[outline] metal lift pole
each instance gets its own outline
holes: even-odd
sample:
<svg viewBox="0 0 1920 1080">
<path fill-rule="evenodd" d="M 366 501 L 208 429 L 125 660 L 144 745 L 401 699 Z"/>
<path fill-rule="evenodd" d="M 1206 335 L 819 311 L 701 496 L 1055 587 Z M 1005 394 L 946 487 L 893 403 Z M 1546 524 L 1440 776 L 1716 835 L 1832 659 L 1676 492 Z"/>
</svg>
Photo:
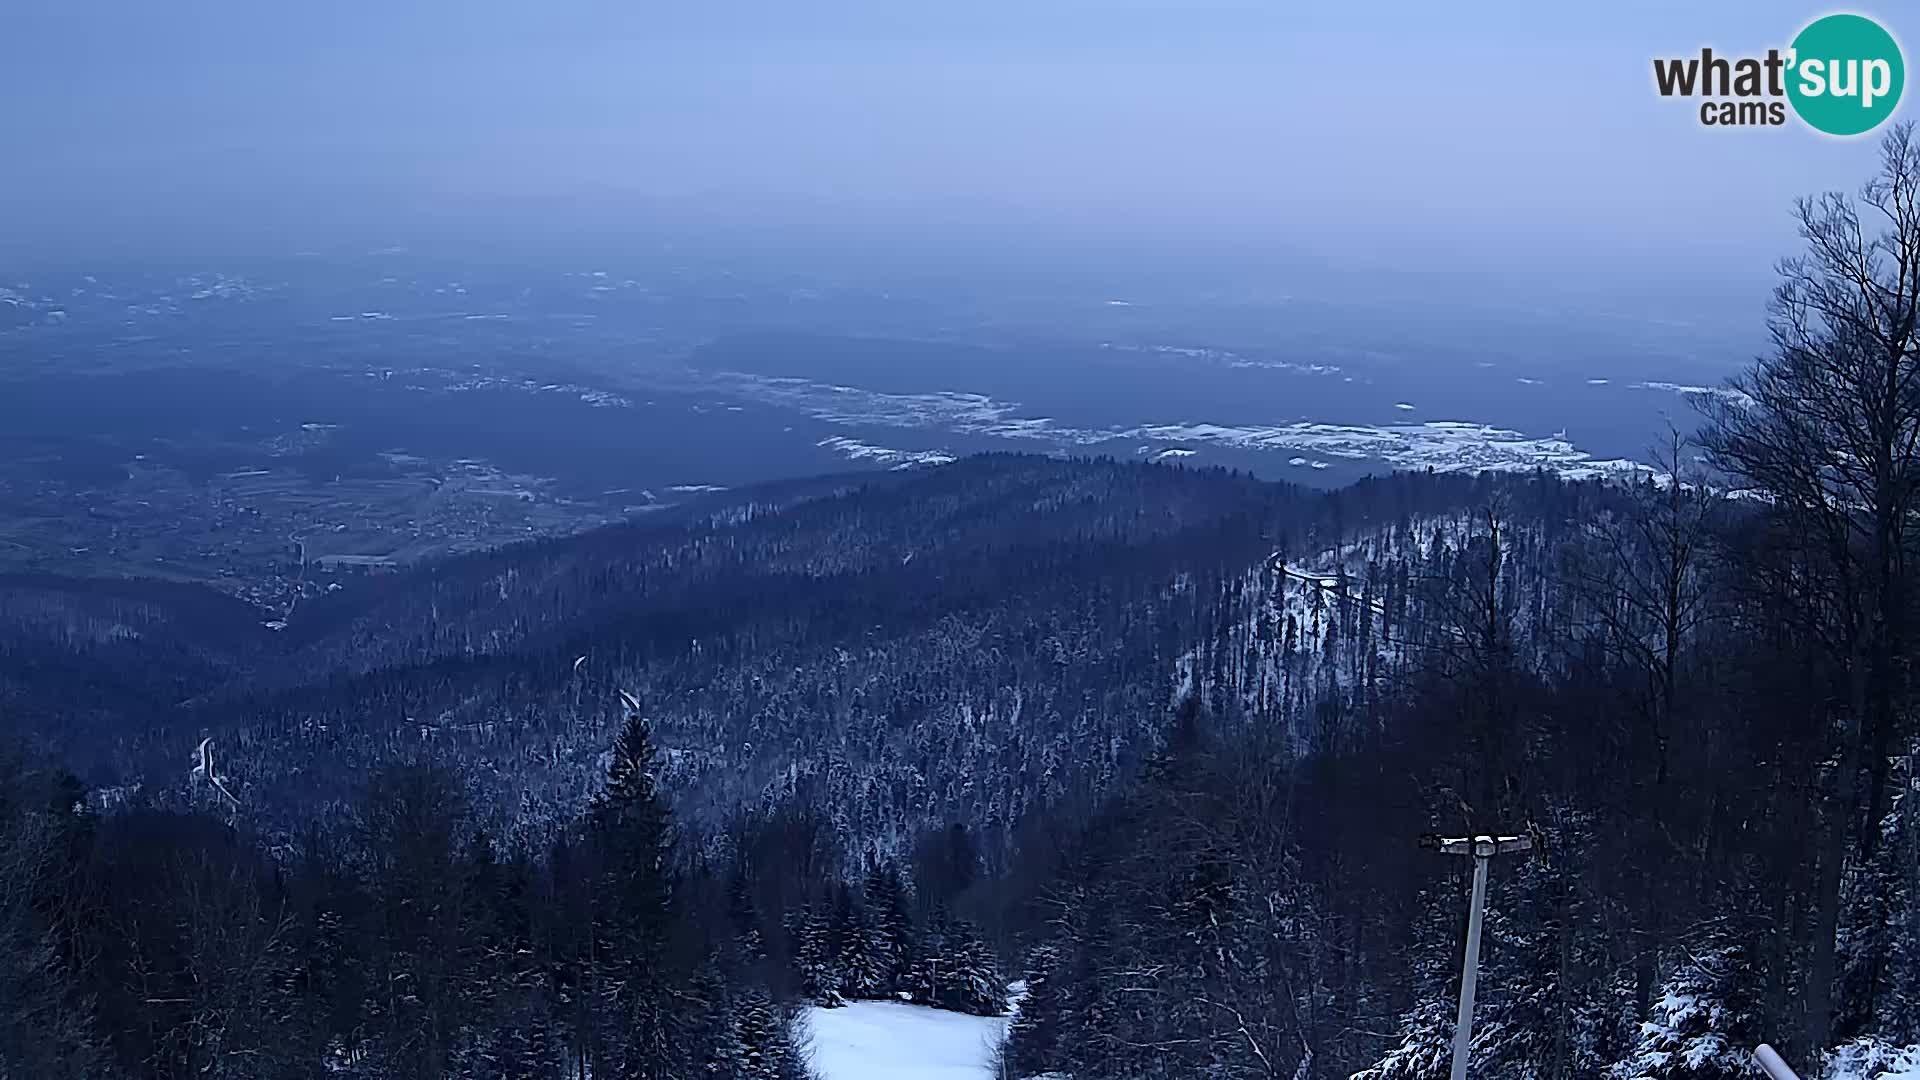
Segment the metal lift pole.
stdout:
<svg viewBox="0 0 1920 1080">
<path fill-rule="evenodd" d="M 1471 1041 L 1471 1032 L 1476 993 L 1483 911 L 1490 857 L 1475 853 L 1468 929 L 1451 1064 L 1451 1080 L 1465 1080 Z"/>
<path fill-rule="evenodd" d="M 1495 854 L 1531 852 L 1533 845 L 1530 837 L 1513 835 L 1447 838 L 1429 834 L 1421 839 L 1422 846 L 1449 855 L 1473 857 L 1475 863 L 1470 904 L 1468 930 L 1452 1055 L 1451 1080 L 1466 1080 L 1470 1051 L 1485 897 L 1490 863 Z"/>
</svg>

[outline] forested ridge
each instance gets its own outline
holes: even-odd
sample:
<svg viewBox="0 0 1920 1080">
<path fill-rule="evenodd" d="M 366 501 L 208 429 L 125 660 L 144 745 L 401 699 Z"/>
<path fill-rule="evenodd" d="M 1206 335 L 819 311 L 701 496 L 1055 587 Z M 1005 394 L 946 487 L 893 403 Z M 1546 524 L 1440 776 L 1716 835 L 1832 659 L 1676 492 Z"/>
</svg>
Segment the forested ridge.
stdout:
<svg viewBox="0 0 1920 1080">
<path fill-rule="evenodd" d="M 1700 434 L 1659 449 L 1655 470 L 1604 483 L 1526 476 L 1395 475 L 1320 494 L 1217 470 L 995 454 L 924 470 L 735 494 L 681 515 L 475 555 L 360 584 L 298 610 L 283 633 L 208 593 L 136 582 L 0 578 L 0 704 L 16 734 L 0 783 L 0 1076 L 800 1077 L 806 1067 L 797 1007 L 881 997 L 994 1014 L 1011 979 L 1025 982 L 1002 1066 L 1020 1077 L 1440 1077 L 1448 1069 L 1467 869 L 1416 844 L 1423 833 L 1521 832 L 1537 852 L 1494 863 L 1471 1072 L 1484 1077 L 1718 1078 L 1752 1075 L 1751 1046 L 1767 1040 L 1813 1074 L 1869 1076 L 1920 1051 L 1920 851 L 1914 815 L 1913 582 L 1920 467 L 1920 151 L 1902 127 L 1864 192 L 1801 205 L 1806 254 L 1783 263 L 1770 351 L 1711 404 Z"/>
<path fill-rule="evenodd" d="M 102 796 L 174 803 L 195 798 L 186 777 L 198 739 L 212 737 L 231 788 L 263 827 L 287 815 L 341 811 L 371 768 L 424 753 L 475 778 L 498 828 L 537 834 L 576 815 L 593 793 L 618 722 L 620 689 L 651 702 L 667 782 L 683 811 L 711 825 L 743 805 L 803 798 L 877 852 L 895 851 L 919 829 L 964 820 L 985 831 L 996 854 L 1034 801 L 1085 800 L 1136 765 L 1165 726 L 1177 668 L 1211 629 L 1224 594 L 1279 547 L 1319 548 L 1335 530 L 1469 503 L 1477 483 L 1463 477 L 1391 478 L 1328 496 L 1217 471 L 992 455 L 834 488 L 820 497 L 770 507 L 748 499 L 691 522 L 636 524 L 369 580 L 297 613 L 284 634 L 127 594 L 91 582 L 19 581 L 0 596 L 17 713 L 61 746 Z M 76 716 L 66 682 L 89 671 L 115 671 L 128 690 Z"/>
</svg>

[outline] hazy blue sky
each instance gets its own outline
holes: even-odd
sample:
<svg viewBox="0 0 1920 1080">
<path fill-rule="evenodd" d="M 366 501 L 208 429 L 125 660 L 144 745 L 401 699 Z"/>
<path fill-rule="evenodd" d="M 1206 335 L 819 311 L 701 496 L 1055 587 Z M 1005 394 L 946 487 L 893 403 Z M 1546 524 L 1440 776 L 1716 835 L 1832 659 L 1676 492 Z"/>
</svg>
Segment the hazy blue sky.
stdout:
<svg viewBox="0 0 1920 1080">
<path fill-rule="evenodd" d="M 1301 3 L 1266 0 L 683 0 L 284 4 L 267 0 L 8 0 L 0 14 L 0 204 L 16 245 L 172 244 L 193 231 L 268 250 L 306 247 L 336 228 L 403 232 L 426 222 L 457 230 L 619 227 L 660 214 L 726 221 L 1146 230 L 1204 238 L 1236 233 L 1395 268 L 1434 268 L 1451 260 L 1666 278 L 1760 270 L 1790 242 L 1786 205 L 1795 193 L 1857 184 L 1870 164 L 1873 140 L 1833 141 L 1800 129 L 1706 130 L 1688 105 L 1654 96 L 1649 60 L 1711 46 L 1731 52 L 1780 45 L 1825 6 L 1756 2 Z M 1884 4 L 1865 8 L 1901 36 L 1920 16 Z"/>
</svg>

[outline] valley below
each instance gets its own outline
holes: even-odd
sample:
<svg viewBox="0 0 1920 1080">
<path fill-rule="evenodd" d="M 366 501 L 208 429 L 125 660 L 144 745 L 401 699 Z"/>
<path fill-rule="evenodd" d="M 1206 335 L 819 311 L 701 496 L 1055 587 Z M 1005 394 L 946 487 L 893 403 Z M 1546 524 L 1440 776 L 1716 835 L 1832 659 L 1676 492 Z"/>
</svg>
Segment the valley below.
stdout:
<svg viewBox="0 0 1920 1080">
<path fill-rule="evenodd" d="M 1033 297 L 896 292 L 825 276 L 803 282 L 654 259 L 616 271 L 452 266 L 398 253 L 235 263 L 228 267 L 15 276 L 0 294 L 0 569 L 144 576 L 209 584 L 282 615 L 301 599 L 396 566 L 623 521 L 731 488 L 840 471 L 916 468 L 982 452 L 1007 451 L 1224 467 L 1323 488 L 1393 469 L 1548 471 L 1574 478 L 1640 470 L 1671 424 L 1690 430 L 1734 365 L 1698 355 L 1686 330 L 1600 323 L 1575 356 L 1528 353 L 1527 317 L 1507 313 L 1498 349 L 1479 344 L 1471 320 L 1451 329 L 1288 295 L 1260 307 L 1178 294 L 1157 298 L 1133 283 L 1056 285 Z"/>
</svg>

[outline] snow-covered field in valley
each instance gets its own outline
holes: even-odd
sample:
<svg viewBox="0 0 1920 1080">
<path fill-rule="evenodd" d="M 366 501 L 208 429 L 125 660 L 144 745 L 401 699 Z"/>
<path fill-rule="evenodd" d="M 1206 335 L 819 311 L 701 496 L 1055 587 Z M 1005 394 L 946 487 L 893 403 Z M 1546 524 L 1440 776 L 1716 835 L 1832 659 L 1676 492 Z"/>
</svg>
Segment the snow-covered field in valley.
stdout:
<svg viewBox="0 0 1920 1080">
<path fill-rule="evenodd" d="M 896 1002 L 860 1001 L 835 1009 L 810 1008 L 806 1014 L 812 1042 L 812 1065 L 821 1080 L 981 1080 L 991 1076 L 994 1053 L 1006 1032 L 1008 1017 L 979 1017 Z"/>
</svg>

